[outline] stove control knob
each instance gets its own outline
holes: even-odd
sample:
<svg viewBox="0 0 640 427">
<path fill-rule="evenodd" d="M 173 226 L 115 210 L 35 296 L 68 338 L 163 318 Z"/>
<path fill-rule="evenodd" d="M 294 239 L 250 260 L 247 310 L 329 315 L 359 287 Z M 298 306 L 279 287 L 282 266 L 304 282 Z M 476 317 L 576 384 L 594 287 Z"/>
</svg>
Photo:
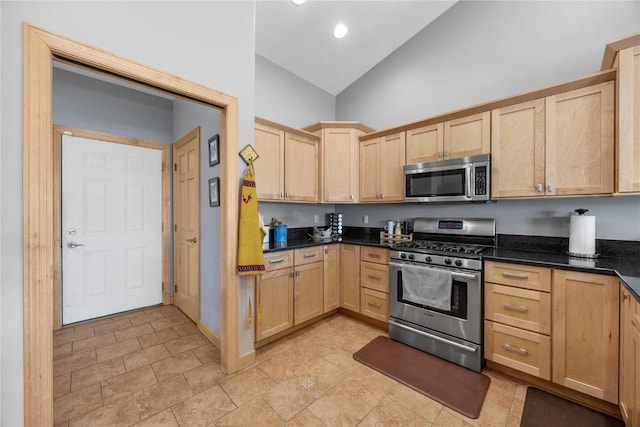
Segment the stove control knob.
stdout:
<svg viewBox="0 0 640 427">
<path fill-rule="evenodd" d="M 426 256 L 425 259 L 426 262 L 431 262 L 432 260 L 431 256 Z"/>
<path fill-rule="evenodd" d="M 414 254 L 409 254 L 409 259 L 412 260 L 415 258 Z"/>
<path fill-rule="evenodd" d="M 450 265 L 452 261 L 450 260 L 452 259 L 445 259 L 444 262 L 446 265 Z"/>
<path fill-rule="evenodd" d="M 460 260 L 456 260 L 455 263 L 456 266 L 460 266 L 462 265 L 462 261 Z"/>
<path fill-rule="evenodd" d="M 401 253 L 400 256 L 400 258 L 404 259 L 408 256 L 404 253 Z"/>
</svg>

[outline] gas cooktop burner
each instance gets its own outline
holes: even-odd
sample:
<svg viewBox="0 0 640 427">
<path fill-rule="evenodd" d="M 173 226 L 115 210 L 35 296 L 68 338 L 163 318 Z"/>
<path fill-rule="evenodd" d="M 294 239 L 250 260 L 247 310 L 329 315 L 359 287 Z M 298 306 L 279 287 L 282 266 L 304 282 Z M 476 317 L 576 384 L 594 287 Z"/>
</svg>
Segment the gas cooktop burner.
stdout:
<svg viewBox="0 0 640 427">
<path fill-rule="evenodd" d="M 472 254 L 474 255 L 479 254 L 486 250 L 489 246 L 469 244 L 464 244 L 448 242 L 416 240 L 415 241 L 403 242 L 397 244 L 393 248 L 400 250 L 412 250 L 420 252 L 427 252 L 432 251 L 456 253 L 467 254 Z"/>
</svg>

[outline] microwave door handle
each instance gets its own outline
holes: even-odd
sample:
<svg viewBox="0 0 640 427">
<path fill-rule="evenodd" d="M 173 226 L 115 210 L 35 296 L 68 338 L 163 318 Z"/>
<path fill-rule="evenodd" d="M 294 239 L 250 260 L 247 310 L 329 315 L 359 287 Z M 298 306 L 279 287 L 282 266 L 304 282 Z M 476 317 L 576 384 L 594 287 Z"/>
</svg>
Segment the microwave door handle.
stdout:
<svg viewBox="0 0 640 427">
<path fill-rule="evenodd" d="M 468 163 L 465 167 L 466 182 L 465 185 L 465 195 L 468 201 L 469 200 L 473 200 L 472 187 L 472 181 L 473 165 L 469 164 Z"/>
</svg>

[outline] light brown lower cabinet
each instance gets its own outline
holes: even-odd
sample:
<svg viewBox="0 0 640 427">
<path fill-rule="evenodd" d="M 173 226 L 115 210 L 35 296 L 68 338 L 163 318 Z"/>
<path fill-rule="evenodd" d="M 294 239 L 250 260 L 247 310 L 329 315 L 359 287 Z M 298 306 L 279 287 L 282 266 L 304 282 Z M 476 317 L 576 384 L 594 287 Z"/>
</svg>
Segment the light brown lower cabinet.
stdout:
<svg viewBox="0 0 640 427">
<path fill-rule="evenodd" d="M 294 325 L 300 324 L 306 321 L 322 315 L 324 311 L 323 297 L 324 293 L 323 286 L 323 275 L 324 267 L 323 262 L 316 262 L 295 267 L 294 296 Z"/>
<path fill-rule="evenodd" d="M 341 301 L 340 306 L 354 312 L 360 312 L 360 253 L 361 247 L 357 245 L 340 244 L 341 285 Z"/>
<path fill-rule="evenodd" d="M 386 293 L 362 287 L 360 288 L 361 294 L 361 314 L 383 322 L 388 322 L 389 310 L 389 300 L 388 293 Z"/>
<path fill-rule="evenodd" d="M 621 413 L 627 427 L 640 427 L 640 301 L 636 300 L 630 292 L 620 285 L 620 386 L 619 406 Z"/>
<path fill-rule="evenodd" d="M 255 340 L 258 341 L 276 334 L 294 326 L 294 315 L 293 294 L 294 286 L 293 269 L 292 264 L 284 264 L 282 268 L 270 270 L 269 265 L 269 260 L 274 260 L 278 263 L 285 263 L 285 256 L 276 256 L 265 259 L 268 271 L 257 279 L 256 284 L 256 307 Z"/>
<path fill-rule="evenodd" d="M 324 245 L 324 314 L 340 307 L 340 245 L 334 245 Z"/>
</svg>

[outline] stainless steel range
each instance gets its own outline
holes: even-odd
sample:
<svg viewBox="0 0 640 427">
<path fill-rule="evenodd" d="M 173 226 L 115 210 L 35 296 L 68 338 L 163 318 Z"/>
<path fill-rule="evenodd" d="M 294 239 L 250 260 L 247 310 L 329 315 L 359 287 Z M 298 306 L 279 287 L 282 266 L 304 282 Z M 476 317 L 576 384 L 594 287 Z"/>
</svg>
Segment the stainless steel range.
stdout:
<svg viewBox="0 0 640 427">
<path fill-rule="evenodd" d="M 395 244 L 390 253 L 390 281 L 389 334 L 391 338 L 478 372 L 482 370 L 483 352 L 483 284 L 482 255 L 495 248 L 495 219 L 416 218 L 413 225 L 414 241 Z"/>
</svg>

